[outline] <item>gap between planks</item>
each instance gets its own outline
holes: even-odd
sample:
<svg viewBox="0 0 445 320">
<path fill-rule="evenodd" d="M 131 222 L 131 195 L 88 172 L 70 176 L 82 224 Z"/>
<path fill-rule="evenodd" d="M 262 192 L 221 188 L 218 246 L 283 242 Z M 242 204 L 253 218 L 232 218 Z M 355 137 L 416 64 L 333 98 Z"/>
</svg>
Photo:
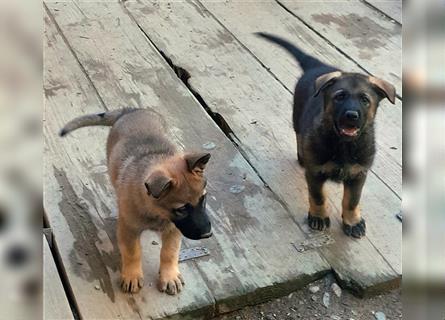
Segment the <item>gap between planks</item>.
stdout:
<svg viewBox="0 0 445 320">
<path fill-rule="evenodd" d="M 57 275 L 59 277 L 62 287 L 73 317 L 75 320 L 80 319 L 80 315 L 77 303 L 71 287 L 58 251 L 57 244 L 52 233 L 52 230 L 48 223 L 48 228 L 45 229 L 43 240 L 49 248 L 49 254 L 56 269 Z M 46 261 L 46 263 L 51 263 L 51 261 Z M 44 213 L 44 217 L 46 218 L 46 213 Z"/>
<path fill-rule="evenodd" d="M 396 23 L 400 26 L 402 26 L 402 22 L 398 20 L 400 19 L 398 18 L 392 17 L 390 13 L 387 12 L 383 9 L 378 7 L 372 2 L 368 0 L 359 0 L 363 3 L 369 7 L 383 15 Z M 380 1 L 383 3 L 390 3 L 400 1 L 401 3 L 401 0 L 397 0 L 395 1 Z M 400 12 L 400 17 L 401 19 L 402 12 Z"/>
</svg>

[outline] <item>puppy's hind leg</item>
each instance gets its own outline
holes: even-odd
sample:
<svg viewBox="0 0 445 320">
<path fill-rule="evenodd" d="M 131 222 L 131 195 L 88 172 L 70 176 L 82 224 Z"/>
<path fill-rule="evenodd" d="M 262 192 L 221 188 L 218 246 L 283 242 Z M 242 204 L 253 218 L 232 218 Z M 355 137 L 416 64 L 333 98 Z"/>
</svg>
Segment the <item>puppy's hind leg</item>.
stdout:
<svg viewBox="0 0 445 320">
<path fill-rule="evenodd" d="M 140 239 L 141 231 L 132 228 L 126 225 L 121 217 L 118 222 L 117 232 L 119 249 L 120 250 L 122 263 L 121 266 L 121 287 L 124 292 L 136 293 L 143 285 L 143 276 L 141 258 L 142 257 Z"/>
<path fill-rule="evenodd" d="M 305 174 L 308 187 L 309 195 L 309 201 L 308 224 L 312 229 L 321 231 L 326 229 L 330 227 L 330 222 L 329 215 L 326 208 L 326 202 L 324 193 L 323 188 L 326 178 L 318 175 L 312 174 L 307 169 Z"/>
<path fill-rule="evenodd" d="M 161 292 L 166 292 L 167 294 L 174 295 L 180 292 L 184 284 L 184 281 L 179 271 L 179 253 L 182 235 L 178 229 L 171 223 L 162 233 L 162 245 L 160 259 L 160 264 L 158 288 Z"/>
</svg>

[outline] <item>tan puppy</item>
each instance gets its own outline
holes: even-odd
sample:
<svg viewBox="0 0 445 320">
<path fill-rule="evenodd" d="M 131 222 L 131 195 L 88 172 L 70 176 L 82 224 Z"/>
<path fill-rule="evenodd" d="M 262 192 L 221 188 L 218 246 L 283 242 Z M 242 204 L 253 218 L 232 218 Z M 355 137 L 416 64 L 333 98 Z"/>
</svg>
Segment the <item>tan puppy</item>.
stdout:
<svg viewBox="0 0 445 320">
<path fill-rule="evenodd" d="M 123 109 L 104 113 L 82 116 L 71 121 L 60 132 L 61 137 L 78 128 L 88 126 L 112 126 L 107 140 L 107 158 L 109 174 L 116 193 L 119 213 L 117 233 L 122 262 L 122 289 L 126 292 L 137 292 L 143 285 L 140 236 L 144 230 L 149 229 L 161 232 L 162 243 L 158 287 L 160 291 L 175 294 L 180 292 L 184 283 L 178 268 L 181 233 L 192 240 L 211 237 L 211 225 L 205 209 L 205 189 L 206 181 L 203 174 L 204 169 L 210 157 L 209 153 L 197 153 L 183 154 L 167 139 L 163 117 L 153 111 L 145 109 Z"/>
</svg>

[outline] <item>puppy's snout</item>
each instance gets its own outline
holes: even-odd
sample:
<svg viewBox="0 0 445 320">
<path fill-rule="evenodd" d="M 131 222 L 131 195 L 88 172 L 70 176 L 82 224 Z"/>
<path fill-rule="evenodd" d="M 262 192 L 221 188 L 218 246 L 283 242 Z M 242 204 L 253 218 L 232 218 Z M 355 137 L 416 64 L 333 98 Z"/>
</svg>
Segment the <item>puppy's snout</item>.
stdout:
<svg viewBox="0 0 445 320">
<path fill-rule="evenodd" d="M 357 121 L 359 118 L 359 113 L 356 111 L 348 110 L 350 111 L 346 111 L 345 115 L 346 119 L 350 120 L 351 121 Z"/>
</svg>

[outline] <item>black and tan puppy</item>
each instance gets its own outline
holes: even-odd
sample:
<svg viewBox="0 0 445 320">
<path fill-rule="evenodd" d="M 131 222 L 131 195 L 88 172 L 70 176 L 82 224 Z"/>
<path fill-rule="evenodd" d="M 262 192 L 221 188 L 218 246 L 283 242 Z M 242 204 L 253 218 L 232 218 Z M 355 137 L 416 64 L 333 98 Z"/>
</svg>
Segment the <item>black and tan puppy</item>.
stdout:
<svg viewBox="0 0 445 320">
<path fill-rule="evenodd" d="M 116 193 L 119 213 L 117 231 L 118 241 L 122 262 L 121 270 L 122 282 L 122 289 L 127 292 L 137 292 L 143 285 L 140 236 L 144 230 L 149 229 L 161 232 L 162 243 L 158 287 L 160 291 L 175 294 L 180 292 L 184 283 L 178 268 L 178 262 L 181 239 L 181 233 L 191 239 L 203 239 L 211 236 L 211 226 L 205 207 L 206 192 L 205 194 L 206 179 L 202 173 L 210 157 L 209 153 L 180 153 L 175 146 L 167 139 L 163 118 L 154 111 L 143 109 L 123 109 L 104 113 L 88 115 L 77 118 L 68 123 L 60 132 L 61 137 L 78 128 L 88 126 L 112 126 L 107 140 L 107 155 L 108 171 Z"/>
<path fill-rule="evenodd" d="M 395 101 L 395 88 L 385 81 L 374 77 L 357 73 L 344 72 L 326 64 L 313 57 L 306 54 L 286 40 L 264 33 L 257 34 L 283 47 L 292 54 L 299 63 L 304 72 L 296 85 L 294 97 L 293 122 L 297 138 L 299 163 L 304 167 L 309 193 L 309 203 L 308 222 L 311 229 L 324 230 L 330 226 L 329 214 L 326 209 L 326 204 L 323 186 L 327 179 L 343 183 L 344 189 L 342 208 L 343 230 L 347 235 L 359 238 L 365 235 L 366 225 L 358 206 L 368 170 L 372 165 L 375 153 L 374 120 L 379 102 L 386 97 L 393 105 Z"/>
</svg>

